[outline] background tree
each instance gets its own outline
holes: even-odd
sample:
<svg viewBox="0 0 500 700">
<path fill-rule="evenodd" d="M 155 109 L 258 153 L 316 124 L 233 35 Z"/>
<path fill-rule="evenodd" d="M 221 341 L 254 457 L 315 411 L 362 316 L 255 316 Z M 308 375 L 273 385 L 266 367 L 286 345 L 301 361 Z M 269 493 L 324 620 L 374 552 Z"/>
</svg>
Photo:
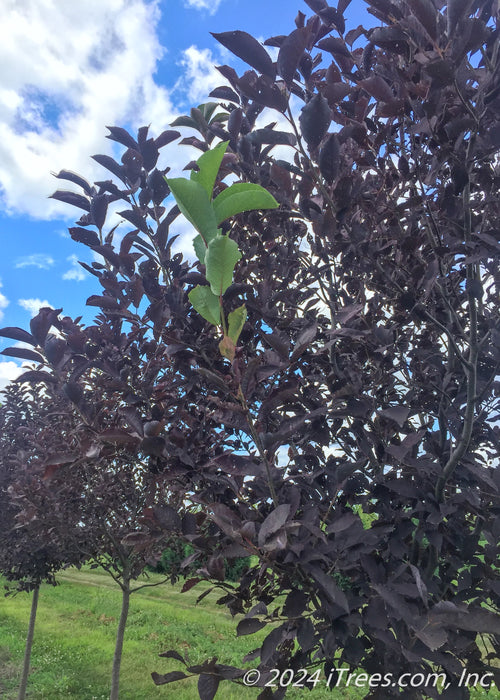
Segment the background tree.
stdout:
<svg viewBox="0 0 500 700">
<path fill-rule="evenodd" d="M 33 444 L 37 445 L 49 455 L 54 443 L 54 425 L 59 439 L 68 440 L 57 404 L 46 393 L 26 384 L 20 385 L 12 384 L 3 393 L 0 417 L 0 572 L 7 581 L 7 594 L 24 591 L 33 593 L 31 611 L 18 697 L 22 700 L 26 694 L 40 588 L 42 583 L 56 584 L 56 572 L 70 565 L 80 565 L 83 557 L 77 542 L 82 531 L 70 516 L 72 503 L 62 501 L 58 503 L 48 488 L 32 488 L 37 479 L 37 468 L 33 463 Z M 21 496 L 22 492 L 32 492 L 31 508 L 23 510 Z M 56 510 L 58 517 L 53 517 Z"/>
<path fill-rule="evenodd" d="M 120 399 L 114 393 L 111 369 L 113 358 L 108 336 L 111 329 L 103 325 L 93 328 L 92 339 L 103 347 L 108 364 L 103 368 L 91 367 L 78 353 L 72 357 L 68 342 L 79 348 L 79 342 L 90 342 L 76 323 L 67 318 L 59 320 L 57 311 L 43 308 L 32 321 L 32 335 L 25 333 L 24 340 L 42 345 L 55 364 L 53 372 L 29 371 L 7 393 L 4 408 L 8 419 L 3 435 L 5 464 L 10 470 L 10 498 L 14 499 L 17 522 L 29 524 L 30 528 L 23 531 L 23 539 L 18 544 L 11 529 L 5 532 L 5 558 L 21 557 L 31 562 L 34 550 L 28 539 L 35 528 L 37 543 L 50 543 L 57 533 L 80 561 L 104 568 L 122 589 L 122 608 L 118 625 L 111 684 L 111 698 L 118 698 L 120 667 L 130 594 L 149 585 L 158 585 L 158 581 L 132 584 L 161 551 L 165 528 L 180 531 L 182 508 L 166 504 L 167 495 L 156 478 L 142 467 L 134 449 L 139 439 L 123 431 L 114 421 Z M 54 566 L 45 546 L 39 554 L 42 566 Z M 35 351 L 18 348 L 11 350 L 28 359 L 36 359 Z M 150 531 L 159 518 L 163 529 L 157 538 L 152 538 Z M 141 534 L 143 520 L 149 524 L 148 538 Z M 23 417 L 27 410 L 32 419 L 28 426 L 23 426 Z M 5 329 L 7 334 L 16 335 L 17 330 Z M 16 438 L 19 433 L 23 439 L 22 446 Z M 72 381 L 77 374 L 80 384 Z M 129 422 L 134 422 L 129 410 Z M 148 498 L 153 505 L 148 509 Z"/>
<path fill-rule="evenodd" d="M 256 554 L 260 562 L 220 601 L 244 615 L 237 634 L 249 634 L 270 624 L 269 633 L 256 653 L 264 686 L 271 668 L 313 669 L 319 664 L 334 685 L 338 666 L 390 674 L 444 671 L 444 688 L 405 689 L 405 697 L 468 697 L 468 689 L 457 684 L 463 669 L 500 676 L 492 661 L 500 652 L 498 557 L 499 510 L 498 431 L 498 168 L 499 60 L 498 7 L 488 0 L 466 3 L 413 0 L 368 2 L 381 27 L 346 31 L 343 1 L 335 9 L 322 0 L 309 0 L 311 18 L 299 11 L 292 33 L 264 42 L 279 49 L 276 63 L 259 41 L 242 31 L 215 34 L 216 38 L 252 68 L 240 76 L 229 65 L 218 68 L 229 83 L 211 94 L 223 104 L 202 104 L 181 121 L 198 132 L 184 141 L 207 153 L 217 139 L 229 142 L 213 194 L 225 191 L 225 176 L 264 186 L 281 205 L 278 211 L 242 214 L 221 225 L 242 253 L 232 283 L 219 299 L 226 316 L 245 305 L 248 316 L 231 359 L 219 349 L 226 330 L 206 321 L 190 303 L 191 290 L 209 282 L 205 258 L 192 265 L 171 253 L 170 225 L 180 210 L 162 206 L 169 190 L 157 165 L 160 147 L 174 135 L 169 131 L 152 140 L 142 128 L 136 138 L 114 126 L 108 136 L 126 147 L 121 163 L 100 155 L 94 157 L 123 183 L 102 182 L 93 187 L 68 171 L 58 174 L 82 187 L 82 194 L 59 192 L 53 196 L 85 210 L 71 236 L 102 255 L 106 263 L 88 266 L 105 290 L 87 302 L 102 308 L 101 325 L 150 338 L 161 371 L 135 381 L 146 389 L 137 405 L 144 430 L 148 395 L 168 394 L 157 407 L 154 449 L 144 433 L 139 449 L 151 472 L 161 475 L 171 491 L 199 502 L 220 534 L 196 545 L 215 548 L 210 573 L 216 576 L 221 554 Z M 242 671 L 211 662 L 186 670 L 200 675 L 200 697 L 213 698 L 221 679 L 240 680 Z M 134 226 L 117 246 L 111 232 L 103 233 L 107 203 L 121 199 L 128 204 L 121 216 Z M 136 405 L 124 375 L 116 375 L 117 406 Z M 107 360 L 97 345 L 78 352 L 92 365 Z M 370 687 L 368 698 L 400 695 L 400 687 Z M 283 697 L 286 688 L 265 688 L 260 697 Z M 177 672 L 153 678 L 160 685 L 183 677 Z M 279 120 L 262 127 L 266 107 Z"/>
</svg>

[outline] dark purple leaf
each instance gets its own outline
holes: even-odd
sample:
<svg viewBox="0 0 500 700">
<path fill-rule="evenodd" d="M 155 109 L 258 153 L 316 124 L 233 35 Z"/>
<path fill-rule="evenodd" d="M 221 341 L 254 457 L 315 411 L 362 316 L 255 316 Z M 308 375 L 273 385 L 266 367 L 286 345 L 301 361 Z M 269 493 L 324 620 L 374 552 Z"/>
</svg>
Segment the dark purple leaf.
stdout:
<svg viewBox="0 0 500 700">
<path fill-rule="evenodd" d="M 447 33 L 450 40 L 453 36 L 456 28 L 459 23 L 464 17 L 471 5 L 470 0 L 448 0 L 447 5 Z"/>
<path fill-rule="evenodd" d="M 409 408 L 405 406 L 394 406 L 379 412 L 379 415 L 384 417 L 395 422 L 402 428 L 407 419 L 410 412 Z"/>
<path fill-rule="evenodd" d="M 143 166 L 147 171 L 151 171 L 155 167 L 158 160 L 159 155 L 159 151 L 155 141 L 152 137 L 140 143 L 140 152 L 143 159 Z"/>
<path fill-rule="evenodd" d="M 270 128 L 262 128 L 254 131 L 249 135 L 252 142 L 260 145 L 264 144 L 275 145 L 287 145 L 294 146 L 296 143 L 296 138 L 294 134 L 290 132 L 286 132 L 276 131 Z"/>
<path fill-rule="evenodd" d="M 74 382 L 68 382 L 63 385 L 63 392 L 67 397 L 71 401 L 78 406 L 81 402 L 84 395 L 83 389 L 78 383 Z"/>
<path fill-rule="evenodd" d="M 318 329 L 316 322 L 310 326 L 306 327 L 299 335 L 297 338 L 295 347 L 291 356 L 290 361 L 293 362 L 298 359 L 307 348 L 316 336 Z"/>
<path fill-rule="evenodd" d="M 314 642 L 315 633 L 315 629 L 313 624 L 310 618 L 306 617 L 300 620 L 297 633 L 297 640 L 302 650 L 306 651 L 310 649 Z"/>
<path fill-rule="evenodd" d="M 344 38 L 346 43 L 352 48 L 352 44 L 361 36 L 364 36 L 366 32 L 362 25 L 358 25 L 358 27 L 347 32 Z M 367 45 L 363 51 L 366 51 L 369 45 Z M 366 56 L 365 52 L 364 54 L 362 55 Z"/>
<path fill-rule="evenodd" d="M 129 148 L 137 149 L 138 145 L 137 141 L 124 129 L 120 127 L 110 126 L 105 127 L 109 130 L 110 134 L 107 135 L 106 138 L 117 142 Z"/>
<path fill-rule="evenodd" d="M 147 234 L 149 230 L 145 215 L 141 213 L 138 209 L 130 209 L 128 210 L 121 211 L 117 213 L 131 223 L 135 227 L 141 231 Z"/>
<path fill-rule="evenodd" d="M 163 685 L 183 679 L 188 677 L 184 672 L 180 671 L 173 671 L 163 675 L 158 674 L 157 672 L 153 672 L 151 675 L 153 682 L 158 686 Z"/>
<path fill-rule="evenodd" d="M 199 675 L 198 684 L 198 691 L 200 700 L 213 700 L 217 692 L 221 678 L 218 676 L 211 674 L 203 673 Z"/>
<path fill-rule="evenodd" d="M 5 327 L 0 329 L 0 337 L 4 337 L 18 341 L 28 343 L 34 346 L 36 342 L 31 334 L 24 330 L 20 328 L 14 327 Z"/>
<path fill-rule="evenodd" d="M 433 0 L 409 0 L 408 3 L 413 12 L 427 32 L 430 38 L 434 40 L 437 38 L 437 18 L 439 15 L 432 1 Z"/>
<path fill-rule="evenodd" d="M 227 86 L 221 86 L 216 88 L 210 92 L 209 97 L 213 97 L 215 98 L 224 100 L 238 104 L 240 103 L 240 99 L 238 95 L 231 88 Z"/>
<path fill-rule="evenodd" d="M 406 498 L 417 498 L 419 495 L 419 491 L 416 485 L 413 481 L 405 480 L 392 479 L 385 482 L 385 486 L 394 492 Z"/>
<path fill-rule="evenodd" d="M 320 13 L 328 8 L 328 3 L 324 0 L 305 0 L 306 3 L 315 13 L 320 14 Z"/>
<path fill-rule="evenodd" d="M 79 457 L 78 453 L 57 453 L 55 454 L 48 455 L 44 464 L 44 467 L 54 466 L 58 466 L 73 463 Z"/>
<path fill-rule="evenodd" d="M 42 381 L 48 383 L 56 383 L 57 379 L 52 375 L 46 372 L 42 371 L 38 371 L 34 370 L 23 373 L 21 376 L 17 377 L 14 381 L 18 383 L 25 383 L 23 382 L 34 383 L 40 382 Z"/>
<path fill-rule="evenodd" d="M 364 80 L 358 82 L 358 86 L 363 88 L 370 95 L 376 99 L 385 102 L 389 102 L 393 100 L 394 96 L 391 89 L 387 83 L 381 76 L 374 75 Z"/>
<path fill-rule="evenodd" d="M 252 618 L 248 619 L 245 618 L 239 622 L 237 628 L 236 632 L 237 636 L 242 636 L 256 633 L 264 627 L 265 627 L 267 623 L 256 618 Z"/>
<path fill-rule="evenodd" d="M 124 167 L 121 165 L 111 157 L 106 155 L 100 154 L 91 156 L 91 158 L 108 170 L 124 182 L 126 181 L 126 175 Z"/>
<path fill-rule="evenodd" d="M 295 74 L 307 45 L 309 37 L 309 30 L 306 28 L 298 28 L 290 33 L 285 39 L 280 48 L 277 61 L 277 68 L 278 72 L 289 85 L 294 79 Z"/>
<path fill-rule="evenodd" d="M 287 596 L 283 609 L 283 615 L 287 617 L 300 617 L 309 604 L 309 596 L 303 591 L 294 589 Z"/>
<path fill-rule="evenodd" d="M 342 39 L 334 37 L 328 37 L 319 41 L 317 45 L 320 49 L 327 51 L 335 55 L 343 56 L 347 58 L 351 58 L 351 53 Z"/>
<path fill-rule="evenodd" d="M 295 19 L 295 23 L 297 28 L 301 28 L 305 26 L 306 15 L 303 12 L 299 11 Z"/>
<path fill-rule="evenodd" d="M 56 321 L 58 316 L 62 309 L 53 309 L 48 307 L 44 307 L 39 310 L 37 315 L 30 320 L 30 329 L 33 337 L 40 346 L 44 345 L 48 332 L 51 327 Z"/>
<path fill-rule="evenodd" d="M 180 132 L 173 130 L 164 130 L 155 140 L 155 145 L 157 149 L 160 149 L 173 141 L 181 136 Z"/>
<path fill-rule="evenodd" d="M 264 520 L 260 528 L 258 536 L 258 542 L 259 546 L 263 546 L 268 538 L 279 530 L 286 522 L 290 513 L 291 508 L 291 504 L 281 504 L 274 509 Z"/>
<path fill-rule="evenodd" d="M 69 232 L 72 239 L 76 241 L 84 244 L 88 246 L 96 246 L 100 244 L 99 236 L 94 231 L 86 229 L 79 227 L 73 227 L 68 229 Z"/>
<path fill-rule="evenodd" d="M 260 654 L 262 663 L 267 665 L 277 652 L 278 646 L 282 643 L 285 632 L 283 626 L 274 628 L 265 639 L 262 645 Z"/>
<path fill-rule="evenodd" d="M 359 518 L 353 513 L 346 513 L 329 524 L 327 530 L 328 534 L 334 533 L 336 534 L 354 526 L 360 524 Z"/>
<path fill-rule="evenodd" d="M 88 198 L 80 194 L 74 192 L 68 191 L 59 190 L 48 197 L 82 209 L 90 213 L 90 202 Z"/>
<path fill-rule="evenodd" d="M 433 651 L 437 650 L 445 644 L 448 638 L 448 632 L 442 627 L 441 623 L 435 623 L 433 624 L 429 623 L 424 627 L 415 631 L 415 635 L 426 645 Z"/>
<path fill-rule="evenodd" d="M 343 16 L 338 10 L 333 7 L 329 7 L 319 12 L 319 14 L 323 22 L 330 27 L 332 24 L 342 35 L 345 31 L 345 21 Z"/>
<path fill-rule="evenodd" d="M 117 444 L 138 444 L 138 438 L 134 435 L 130 433 L 125 430 L 117 428 L 110 428 L 101 432 L 98 437 L 101 441 L 105 442 L 109 442 Z"/>
<path fill-rule="evenodd" d="M 480 634 L 487 634 L 500 635 L 500 617 L 496 614 L 483 609 L 470 610 L 458 608 L 455 606 L 447 608 L 443 605 L 438 603 L 429 613 L 430 622 L 435 621 L 442 624 L 447 627 L 462 629 Z"/>
<path fill-rule="evenodd" d="M 325 573 L 320 568 L 315 566 L 316 567 L 311 567 L 311 574 L 324 592 L 332 602 L 336 604 L 348 613 L 349 613 L 350 607 L 345 593 L 337 586 L 332 576 Z"/>
<path fill-rule="evenodd" d="M 321 94 L 317 93 L 302 109 L 299 119 L 302 134 L 308 146 L 309 150 L 315 150 L 319 145 L 327 132 L 331 122 L 331 110 L 326 99 Z"/>
<path fill-rule="evenodd" d="M 45 356 L 50 363 L 57 366 L 61 362 L 68 347 L 66 341 L 55 336 L 49 335 L 46 340 L 44 346 Z"/>
<path fill-rule="evenodd" d="M 265 46 L 270 46 L 278 48 L 280 48 L 283 43 L 287 37 L 286 35 L 276 35 L 278 36 L 274 36 L 267 39 L 263 42 Z"/>
<path fill-rule="evenodd" d="M 433 87 L 443 87 L 449 85 L 454 81 L 455 75 L 454 65 L 449 59 L 439 59 L 431 62 L 427 62 L 423 67 L 423 69 L 432 79 L 433 83 Z"/>
<path fill-rule="evenodd" d="M 89 306 L 95 306 L 99 307 L 103 309 L 114 310 L 120 309 L 120 303 L 114 298 L 110 296 L 104 296 L 92 295 L 87 299 L 86 304 Z"/>
<path fill-rule="evenodd" d="M 90 205 L 90 212 L 94 223 L 100 231 L 101 230 L 105 222 L 107 212 L 108 202 L 108 197 L 105 193 L 92 197 Z"/>
<path fill-rule="evenodd" d="M 157 505 L 153 505 L 152 509 L 155 518 L 163 530 L 168 532 L 179 531 L 181 527 L 181 519 L 176 509 L 167 504 L 159 504 Z"/>
<path fill-rule="evenodd" d="M 167 650 L 169 651 L 159 653 L 158 656 L 162 658 L 171 658 L 179 661 L 185 665 L 186 663 L 185 659 L 176 651 L 174 650 Z"/>
<path fill-rule="evenodd" d="M 339 0 L 337 7 L 339 13 L 343 15 L 345 11 L 350 4 L 352 0 Z"/>
<path fill-rule="evenodd" d="M 407 55 L 409 51 L 408 36 L 398 27 L 393 26 L 389 27 L 383 27 L 375 28 L 369 35 L 370 41 L 374 44 L 390 52 L 400 55 Z"/>
<path fill-rule="evenodd" d="M 212 33 L 212 36 L 239 58 L 260 72 L 268 76 L 274 80 L 276 73 L 274 64 L 268 53 L 259 42 L 246 32 L 239 30 L 219 33 Z"/>
<path fill-rule="evenodd" d="M 426 430 L 420 430 L 420 431 L 407 435 L 402 441 L 400 445 L 388 445 L 386 449 L 388 453 L 396 457 L 399 461 L 403 460 L 411 449 L 420 442 L 426 433 Z"/>
<path fill-rule="evenodd" d="M 204 579 L 198 578 L 190 578 L 192 579 L 187 579 L 184 583 L 181 590 L 182 593 L 186 592 L 190 590 L 201 581 Z M 159 655 L 162 656 L 162 654 Z"/>
<path fill-rule="evenodd" d="M 130 183 L 137 184 L 144 164 L 144 160 L 140 151 L 130 148 L 122 155 L 121 159 L 127 179 Z"/>
<path fill-rule="evenodd" d="M 340 146 L 337 134 L 335 133 L 330 135 L 320 151 L 319 160 L 319 166 L 322 177 L 330 184 L 337 178 L 340 166 Z"/>
<path fill-rule="evenodd" d="M 258 103 L 281 112 L 286 110 L 288 103 L 288 99 L 286 95 L 276 84 L 272 82 L 265 76 L 259 76 L 253 71 L 247 71 L 238 81 L 238 88 L 242 94 Z"/>
<path fill-rule="evenodd" d="M 19 347 L 10 347 L 2 350 L 0 354 L 17 358 L 22 359 L 34 361 L 40 363 L 44 361 L 44 358 L 38 353 L 34 351 L 27 349 Z"/>
<path fill-rule="evenodd" d="M 86 179 L 71 171 L 61 170 L 58 174 L 53 173 L 54 176 L 59 179 L 64 179 L 72 182 L 80 186 L 84 190 L 87 195 L 92 196 L 92 188 L 90 184 Z"/>
</svg>

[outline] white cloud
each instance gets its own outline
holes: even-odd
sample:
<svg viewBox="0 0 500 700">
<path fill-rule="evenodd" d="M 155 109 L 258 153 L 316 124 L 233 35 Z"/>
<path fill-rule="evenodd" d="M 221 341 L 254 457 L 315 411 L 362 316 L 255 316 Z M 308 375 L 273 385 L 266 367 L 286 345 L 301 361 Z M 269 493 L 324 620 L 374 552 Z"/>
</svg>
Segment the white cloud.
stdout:
<svg viewBox="0 0 500 700">
<path fill-rule="evenodd" d="M 178 80 L 175 86 L 177 90 L 186 94 L 189 101 L 194 104 L 198 104 L 206 101 L 210 92 L 216 87 L 220 86 L 226 82 L 215 66 L 215 60 L 210 49 L 200 49 L 193 45 L 183 51 L 180 63 L 184 70 L 184 74 L 182 78 Z"/>
<path fill-rule="evenodd" d="M 18 258 L 15 264 L 15 268 L 22 268 L 31 266 L 36 267 L 40 269 L 48 269 L 53 266 L 55 262 L 51 255 L 43 254 L 31 254 L 31 255 Z"/>
<path fill-rule="evenodd" d="M 0 90 L 0 182 L 1 204 L 9 212 L 26 213 L 38 218 L 48 218 L 58 215 L 73 216 L 70 208 L 46 197 L 58 187 L 49 173 L 69 168 L 92 179 L 103 179 L 103 170 L 89 159 L 91 153 L 111 153 L 112 143 L 105 139 L 105 125 L 118 125 L 151 123 L 154 133 L 161 132 L 175 116 L 167 90 L 154 82 L 157 62 L 164 53 L 155 32 L 160 16 L 158 0 L 77 0 L 70 2 L 47 0 L 4 0 L 2 8 L 2 41 L 0 45 L 0 64 L 10 69 L 3 72 Z M 62 180 L 58 182 L 62 189 L 68 188 Z"/>
<path fill-rule="evenodd" d="M 10 381 L 12 381 L 15 379 L 25 370 L 13 361 L 8 361 L 0 360 L 0 391 L 4 389 Z M 0 397 L 0 403 L 1 401 L 1 395 Z"/>
<path fill-rule="evenodd" d="M 3 310 L 8 306 L 9 302 L 9 301 L 5 295 L 0 292 L 0 321 L 2 320 L 4 315 Z M 2 283 L 0 281 L 0 288 L 2 287 Z"/>
<path fill-rule="evenodd" d="M 216 13 L 222 1 L 223 0 L 186 0 L 186 6 L 192 8 L 200 10 L 207 10 L 211 16 Z"/>
<path fill-rule="evenodd" d="M 79 264 L 77 255 L 70 255 L 67 259 L 71 264 L 71 268 L 62 275 L 62 279 L 67 280 L 82 281 L 86 278 L 86 274 L 83 268 Z"/>
<path fill-rule="evenodd" d="M 32 317 L 36 316 L 42 307 L 47 307 L 54 308 L 47 300 L 43 300 L 36 298 L 31 298 L 27 299 L 19 299 L 17 304 L 30 313 Z"/>
</svg>

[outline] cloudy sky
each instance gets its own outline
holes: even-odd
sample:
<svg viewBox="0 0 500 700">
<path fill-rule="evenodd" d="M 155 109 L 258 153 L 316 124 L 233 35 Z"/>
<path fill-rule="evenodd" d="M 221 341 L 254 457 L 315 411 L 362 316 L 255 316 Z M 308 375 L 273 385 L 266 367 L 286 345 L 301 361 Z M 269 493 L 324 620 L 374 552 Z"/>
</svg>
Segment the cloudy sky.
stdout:
<svg viewBox="0 0 500 700">
<path fill-rule="evenodd" d="M 152 135 L 158 135 L 175 117 L 207 99 L 209 91 L 225 82 L 213 66 L 237 62 L 208 33 L 244 29 L 260 39 L 292 31 L 298 9 L 311 14 L 303 0 L 80 0 L 3 0 L 0 51 L 0 245 L 0 326 L 28 326 L 30 318 L 44 305 L 63 307 L 66 314 L 77 317 L 85 311 L 85 298 L 97 292 L 95 279 L 79 267 L 78 260 L 91 262 L 90 250 L 70 240 L 66 228 L 73 223 L 76 210 L 47 198 L 58 186 L 68 187 L 50 174 L 63 169 L 73 170 L 93 181 L 103 177 L 103 171 L 89 156 L 98 153 L 112 153 L 113 144 L 105 138 L 107 124 L 133 129 L 149 123 Z M 19 371 L 15 362 L 0 356 L 0 387 Z M 349 28 L 359 25 L 364 7 L 362 0 L 354 0 L 348 10 Z M 190 158 L 178 148 L 167 155 L 172 169 L 178 171 Z M 0 350 L 12 343 L 0 338 Z M 85 319 L 92 319 L 91 310 L 87 309 Z M 188 250 L 189 240 L 180 244 Z"/>
</svg>

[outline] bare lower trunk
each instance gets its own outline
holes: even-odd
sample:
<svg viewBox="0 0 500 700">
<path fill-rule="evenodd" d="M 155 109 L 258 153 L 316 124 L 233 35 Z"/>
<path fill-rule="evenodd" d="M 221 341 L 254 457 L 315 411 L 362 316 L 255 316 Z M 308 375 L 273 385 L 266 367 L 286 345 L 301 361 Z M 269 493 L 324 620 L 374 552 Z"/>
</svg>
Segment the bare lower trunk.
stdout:
<svg viewBox="0 0 500 700">
<path fill-rule="evenodd" d="M 124 578 L 122 581 L 122 604 L 120 617 L 117 632 L 115 647 L 113 662 L 110 700 L 118 700 L 119 694 L 120 669 L 123 647 L 124 635 L 128 616 L 130 596 L 130 579 Z"/>
<path fill-rule="evenodd" d="M 21 681 L 18 693 L 18 700 L 25 700 L 28 679 L 30 667 L 31 655 L 35 626 L 39 594 L 39 586 L 33 589 L 33 593 L 28 631 L 26 642 Z"/>
</svg>

